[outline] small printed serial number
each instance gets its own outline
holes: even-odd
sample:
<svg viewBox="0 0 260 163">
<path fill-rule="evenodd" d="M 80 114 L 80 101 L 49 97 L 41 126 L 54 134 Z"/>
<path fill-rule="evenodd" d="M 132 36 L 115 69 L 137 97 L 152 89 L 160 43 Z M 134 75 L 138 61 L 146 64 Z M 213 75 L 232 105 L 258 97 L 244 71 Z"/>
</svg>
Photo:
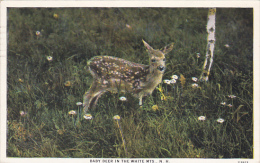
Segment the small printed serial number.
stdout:
<svg viewBox="0 0 260 163">
<path fill-rule="evenodd" d="M 248 163 L 248 161 L 238 161 L 238 163 Z"/>
</svg>

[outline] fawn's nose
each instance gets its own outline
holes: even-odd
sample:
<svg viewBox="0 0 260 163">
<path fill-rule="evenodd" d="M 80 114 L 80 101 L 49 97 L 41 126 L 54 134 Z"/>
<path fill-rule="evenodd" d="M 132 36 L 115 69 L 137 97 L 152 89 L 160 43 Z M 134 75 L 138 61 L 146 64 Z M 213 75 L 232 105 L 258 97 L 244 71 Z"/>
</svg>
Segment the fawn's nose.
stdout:
<svg viewBox="0 0 260 163">
<path fill-rule="evenodd" d="M 159 66 L 156 68 L 160 71 L 164 71 L 165 69 L 165 67 L 163 66 Z"/>
</svg>

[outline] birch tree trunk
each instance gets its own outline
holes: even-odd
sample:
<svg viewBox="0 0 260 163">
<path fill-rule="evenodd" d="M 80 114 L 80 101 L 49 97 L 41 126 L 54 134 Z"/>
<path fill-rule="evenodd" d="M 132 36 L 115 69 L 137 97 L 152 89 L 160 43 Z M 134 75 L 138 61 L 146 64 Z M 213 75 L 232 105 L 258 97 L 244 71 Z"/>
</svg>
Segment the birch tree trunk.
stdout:
<svg viewBox="0 0 260 163">
<path fill-rule="evenodd" d="M 200 77 L 200 81 L 208 81 L 209 76 L 211 67 L 212 67 L 213 62 L 213 58 L 215 42 L 215 26 L 216 12 L 216 8 L 210 8 L 208 12 L 207 32 L 208 33 L 207 44 L 206 56 L 203 68 L 202 73 Z"/>
</svg>

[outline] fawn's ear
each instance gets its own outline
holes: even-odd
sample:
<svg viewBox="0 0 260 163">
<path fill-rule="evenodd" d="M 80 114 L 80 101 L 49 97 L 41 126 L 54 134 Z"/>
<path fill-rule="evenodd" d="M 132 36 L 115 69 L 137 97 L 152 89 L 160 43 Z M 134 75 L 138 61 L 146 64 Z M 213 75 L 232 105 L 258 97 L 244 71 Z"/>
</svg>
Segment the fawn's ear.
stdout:
<svg viewBox="0 0 260 163">
<path fill-rule="evenodd" d="M 144 44 L 144 46 L 148 49 L 146 50 L 150 51 L 154 49 L 147 43 L 143 40 L 142 40 Z"/>
<path fill-rule="evenodd" d="M 165 54 L 169 53 L 173 48 L 174 43 L 171 43 L 167 45 L 163 48 L 162 52 Z"/>
</svg>

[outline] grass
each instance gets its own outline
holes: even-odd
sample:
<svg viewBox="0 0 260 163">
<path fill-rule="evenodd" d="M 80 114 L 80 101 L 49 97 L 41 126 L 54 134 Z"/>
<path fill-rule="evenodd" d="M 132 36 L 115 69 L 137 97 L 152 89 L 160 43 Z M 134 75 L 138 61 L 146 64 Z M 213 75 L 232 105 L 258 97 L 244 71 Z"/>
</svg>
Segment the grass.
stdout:
<svg viewBox="0 0 260 163">
<path fill-rule="evenodd" d="M 217 8 L 216 29 L 216 40 L 214 61 L 209 81 L 205 83 L 198 83 L 199 88 L 192 88 L 192 77 L 197 77 L 201 74 L 206 50 L 207 38 L 206 27 L 208 10 L 204 8 L 65 8 L 8 8 L 8 113 L 7 157 L 61 157 L 86 158 L 90 157 L 107 158 L 129 157 L 134 158 L 253 158 L 253 9 Z M 90 110 L 94 120 L 86 120 L 81 116 L 67 114 L 71 110 L 80 111 L 81 107 L 75 104 L 83 100 L 83 94 L 89 89 L 93 77 L 86 71 L 86 63 L 91 57 L 99 55 L 111 55 L 139 63 L 148 64 L 148 57 L 142 42 L 142 38 L 155 48 L 160 48 L 174 41 L 174 49 L 167 57 L 167 69 L 163 79 L 169 79 L 174 74 L 180 76 L 175 85 L 160 84 L 161 90 L 156 89 L 152 95 L 145 98 L 142 109 L 138 105 L 138 100 L 129 94 L 116 94 L 106 93 L 99 99 L 96 109 Z M 120 130 L 113 117 L 120 114 Z M 206 116 L 206 121 L 199 121 L 198 116 Z M 221 101 L 233 105 L 230 107 L 221 105 Z M 125 96 L 128 101 L 120 101 L 119 96 Z M 217 123 L 217 118 L 224 118 L 224 123 Z M 120 132 L 124 134 L 125 145 L 123 144 Z M 52 57 L 52 61 L 47 60 L 48 55 Z M 227 96 L 234 95 L 237 97 L 232 99 Z M 162 95 L 166 96 L 166 100 L 161 100 Z M 157 110 L 152 109 L 154 105 L 158 106 Z M 198 53 L 202 54 L 200 58 L 196 58 Z M 20 111 L 24 111 L 25 115 L 21 116 Z M 228 49 L 225 44 L 229 45 Z"/>
</svg>

